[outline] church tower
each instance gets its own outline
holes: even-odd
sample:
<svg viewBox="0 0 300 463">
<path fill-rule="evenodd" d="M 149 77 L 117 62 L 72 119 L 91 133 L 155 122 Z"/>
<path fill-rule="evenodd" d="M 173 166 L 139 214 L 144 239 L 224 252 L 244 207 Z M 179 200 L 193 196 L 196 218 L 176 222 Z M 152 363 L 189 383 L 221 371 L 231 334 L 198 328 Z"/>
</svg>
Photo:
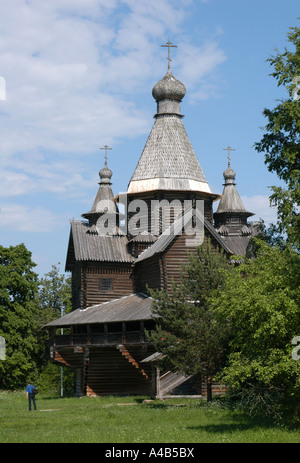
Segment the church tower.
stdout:
<svg viewBox="0 0 300 463">
<path fill-rule="evenodd" d="M 236 184 L 235 180 L 236 176 L 236 172 L 231 168 L 230 151 L 234 150 L 229 146 L 224 150 L 228 150 L 228 167 L 223 173 L 224 180 L 225 182 L 221 200 L 220 201 L 217 210 L 214 214 L 215 227 L 234 254 L 240 254 L 245 255 L 248 243 L 251 237 L 254 233 L 254 228 L 248 224 L 247 219 L 255 214 L 246 210 L 236 188 Z"/>
<path fill-rule="evenodd" d="M 112 183 L 111 184 L 112 171 L 107 166 L 107 150 L 110 149 L 106 144 L 105 147 L 100 149 L 105 149 L 105 165 L 99 172 L 100 181 L 99 184 L 99 188 L 92 207 L 90 211 L 82 214 L 83 217 L 88 220 L 89 230 L 90 233 L 96 233 L 100 235 L 109 235 L 111 236 L 123 234 L 119 228 L 119 213 L 111 187 Z"/>
<path fill-rule="evenodd" d="M 173 201 L 177 201 L 177 209 L 174 214 L 173 220 L 183 211 L 184 201 L 204 200 L 204 216 L 212 223 L 213 219 L 212 204 L 219 196 L 212 193 L 187 134 L 182 121 L 184 117 L 181 113 L 181 103 L 186 93 L 185 85 L 174 77 L 170 69 L 170 47 L 175 46 L 168 42 L 168 70 L 164 77 L 153 86 L 152 94 L 157 104 L 157 111 L 154 117 L 155 121 L 135 170 L 128 185 L 127 194 L 129 205 L 132 201 L 141 200 L 146 201 L 148 208 L 148 214 L 150 219 L 151 201 L 155 200 L 160 201 L 167 200 L 170 205 Z M 168 225 L 162 224 L 158 233 L 149 219 L 145 221 L 149 224 L 147 230 L 143 230 L 155 235 L 160 234 Z"/>
</svg>

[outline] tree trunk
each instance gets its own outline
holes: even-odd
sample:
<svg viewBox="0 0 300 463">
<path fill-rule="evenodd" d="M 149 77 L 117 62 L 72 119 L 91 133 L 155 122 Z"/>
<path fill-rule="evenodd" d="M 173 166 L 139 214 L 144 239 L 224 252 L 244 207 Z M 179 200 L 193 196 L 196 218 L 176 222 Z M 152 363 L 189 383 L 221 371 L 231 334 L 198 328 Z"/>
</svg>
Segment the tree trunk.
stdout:
<svg viewBox="0 0 300 463">
<path fill-rule="evenodd" d="M 207 402 L 213 401 L 212 400 L 212 379 L 211 377 L 207 377 Z"/>
</svg>

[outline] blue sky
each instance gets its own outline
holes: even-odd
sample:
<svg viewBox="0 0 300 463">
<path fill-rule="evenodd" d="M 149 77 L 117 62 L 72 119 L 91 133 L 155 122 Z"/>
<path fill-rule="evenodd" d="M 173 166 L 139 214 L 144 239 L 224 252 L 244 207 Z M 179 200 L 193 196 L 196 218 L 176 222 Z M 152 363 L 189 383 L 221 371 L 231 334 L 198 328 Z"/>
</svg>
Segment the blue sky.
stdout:
<svg viewBox="0 0 300 463">
<path fill-rule="evenodd" d="M 112 187 L 115 195 L 126 190 L 153 124 L 156 104 L 152 96 L 152 87 L 167 71 L 167 50 L 159 46 L 169 40 L 179 47 L 171 50 L 171 69 L 174 75 L 186 85 L 187 93 L 182 103 L 183 122 L 211 189 L 215 193 L 223 193 L 223 172 L 227 166 L 225 146 L 234 147 L 231 165 L 237 174 L 237 187 L 246 208 L 267 223 L 276 220 L 276 212 L 268 207 L 269 185 L 280 185 L 276 176 L 268 172 L 263 155 L 254 151 L 253 144 L 261 139 L 266 122 L 262 115 L 263 108 L 274 108 L 278 99 L 286 96 L 270 75 L 271 70 L 266 58 L 289 45 L 286 37 L 289 27 L 299 26 L 300 9 L 298 0 L 79 0 L 12 0 L 1 4 L 0 23 L 0 157 L 0 244 L 7 246 L 25 243 L 37 264 L 36 271 L 41 275 L 51 270 L 51 265 L 60 262 L 64 270 L 71 218 L 77 219 L 92 206 L 98 187 L 98 173 L 104 163 L 104 152 L 98 149 L 106 144 L 110 146 L 108 165 L 113 170 Z"/>
</svg>

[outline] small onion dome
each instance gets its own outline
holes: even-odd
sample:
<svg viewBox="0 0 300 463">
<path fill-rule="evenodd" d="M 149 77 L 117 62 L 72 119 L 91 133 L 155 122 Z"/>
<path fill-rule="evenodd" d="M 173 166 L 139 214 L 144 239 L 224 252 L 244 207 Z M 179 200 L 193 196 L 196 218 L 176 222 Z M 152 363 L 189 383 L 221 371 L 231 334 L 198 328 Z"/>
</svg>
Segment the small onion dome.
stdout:
<svg viewBox="0 0 300 463">
<path fill-rule="evenodd" d="M 100 179 L 100 183 L 111 183 L 110 180 L 112 176 L 112 171 L 105 165 L 99 172 Z"/>
<path fill-rule="evenodd" d="M 226 183 L 227 179 L 229 182 L 227 183 L 233 183 L 233 181 L 234 181 L 236 176 L 236 172 L 230 167 L 228 167 L 223 173 L 224 178 Z M 230 182 L 231 180 L 232 182 Z"/>
<path fill-rule="evenodd" d="M 158 101 L 166 99 L 171 99 L 181 101 L 186 93 L 186 88 L 183 83 L 176 79 L 169 70 L 164 77 L 159 81 L 155 85 L 152 90 L 152 94 L 155 100 Z"/>
</svg>

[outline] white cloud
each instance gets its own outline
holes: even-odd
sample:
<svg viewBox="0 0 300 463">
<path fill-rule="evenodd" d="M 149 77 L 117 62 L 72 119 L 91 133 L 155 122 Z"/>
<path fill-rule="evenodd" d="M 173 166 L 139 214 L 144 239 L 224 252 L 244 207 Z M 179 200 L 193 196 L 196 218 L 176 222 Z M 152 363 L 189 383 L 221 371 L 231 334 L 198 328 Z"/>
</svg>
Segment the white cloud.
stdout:
<svg viewBox="0 0 300 463">
<path fill-rule="evenodd" d="M 61 221 L 61 219 L 50 211 L 42 208 L 43 207 L 36 207 L 32 208 L 16 204 L 3 204 L 0 209 L 0 229 L 9 229 L 15 232 L 23 232 L 38 233 L 51 232 Z"/>
<path fill-rule="evenodd" d="M 224 52 L 215 41 L 206 41 L 201 47 L 197 47 L 190 43 L 186 42 L 179 48 L 177 61 L 181 66 L 181 71 L 180 71 L 182 80 L 189 89 L 188 95 L 191 101 L 196 101 L 200 99 L 206 99 L 218 94 L 218 83 L 214 75 L 215 69 L 227 59 Z"/>
<path fill-rule="evenodd" d="M 250 197 L 246 196 L 240 196 L 246 209 L 251 212 L 255 213 L 255 216 L 249 218 L 249 221 L 254 221 L 262 219 L 267 227 L 271 223 L 276 223 L 277 219 L 276 208 L 270 207 L 269 202 L 269 196 L 259 195 L 255 195 Z"/>
<path fill-rule="evenodd" d="M 87 170 L 82 163 L 74 162 L 74 155 L 83 156 L 95 152 L 102 143 L 113 144 L 124 138 L 137 137 L 149 131 L 149 115 L 135 103 L 137 94 L 152 86 L 154 76 L 163 77 L 158 73 L 166 71 L 166 61 L 157 59 L 159 46 L 170 33 L 178 34 L 186 13 L 185 8 L 193 2 L 189 0 L 159 0 L 153 9 L 153 0 L 74 0 L 43 2 L 39 0 L 13 0 L 2 11 L 2 28 L 0 48 L 1 73 L 6 81 L 6 101 L 0 101 L 0 118 L 1 128 L 0 147 L 2 167 L 0 175 L 0 196 L 13 197 L 39 192 L 71 192 L 87 186 Z M 186 84 L 196 88 L 197 82 L 210 74 L 226 57 L 216 43 L 208 42 L 202 46 L 191 45 L 178 54 L 177 66 Z M 202 97 L 208 94 L 204 87 L 210 82 L 203 82 Z M 190 66 L 190 57 L 196 57 L 196 66 Z"/>
</svg>

